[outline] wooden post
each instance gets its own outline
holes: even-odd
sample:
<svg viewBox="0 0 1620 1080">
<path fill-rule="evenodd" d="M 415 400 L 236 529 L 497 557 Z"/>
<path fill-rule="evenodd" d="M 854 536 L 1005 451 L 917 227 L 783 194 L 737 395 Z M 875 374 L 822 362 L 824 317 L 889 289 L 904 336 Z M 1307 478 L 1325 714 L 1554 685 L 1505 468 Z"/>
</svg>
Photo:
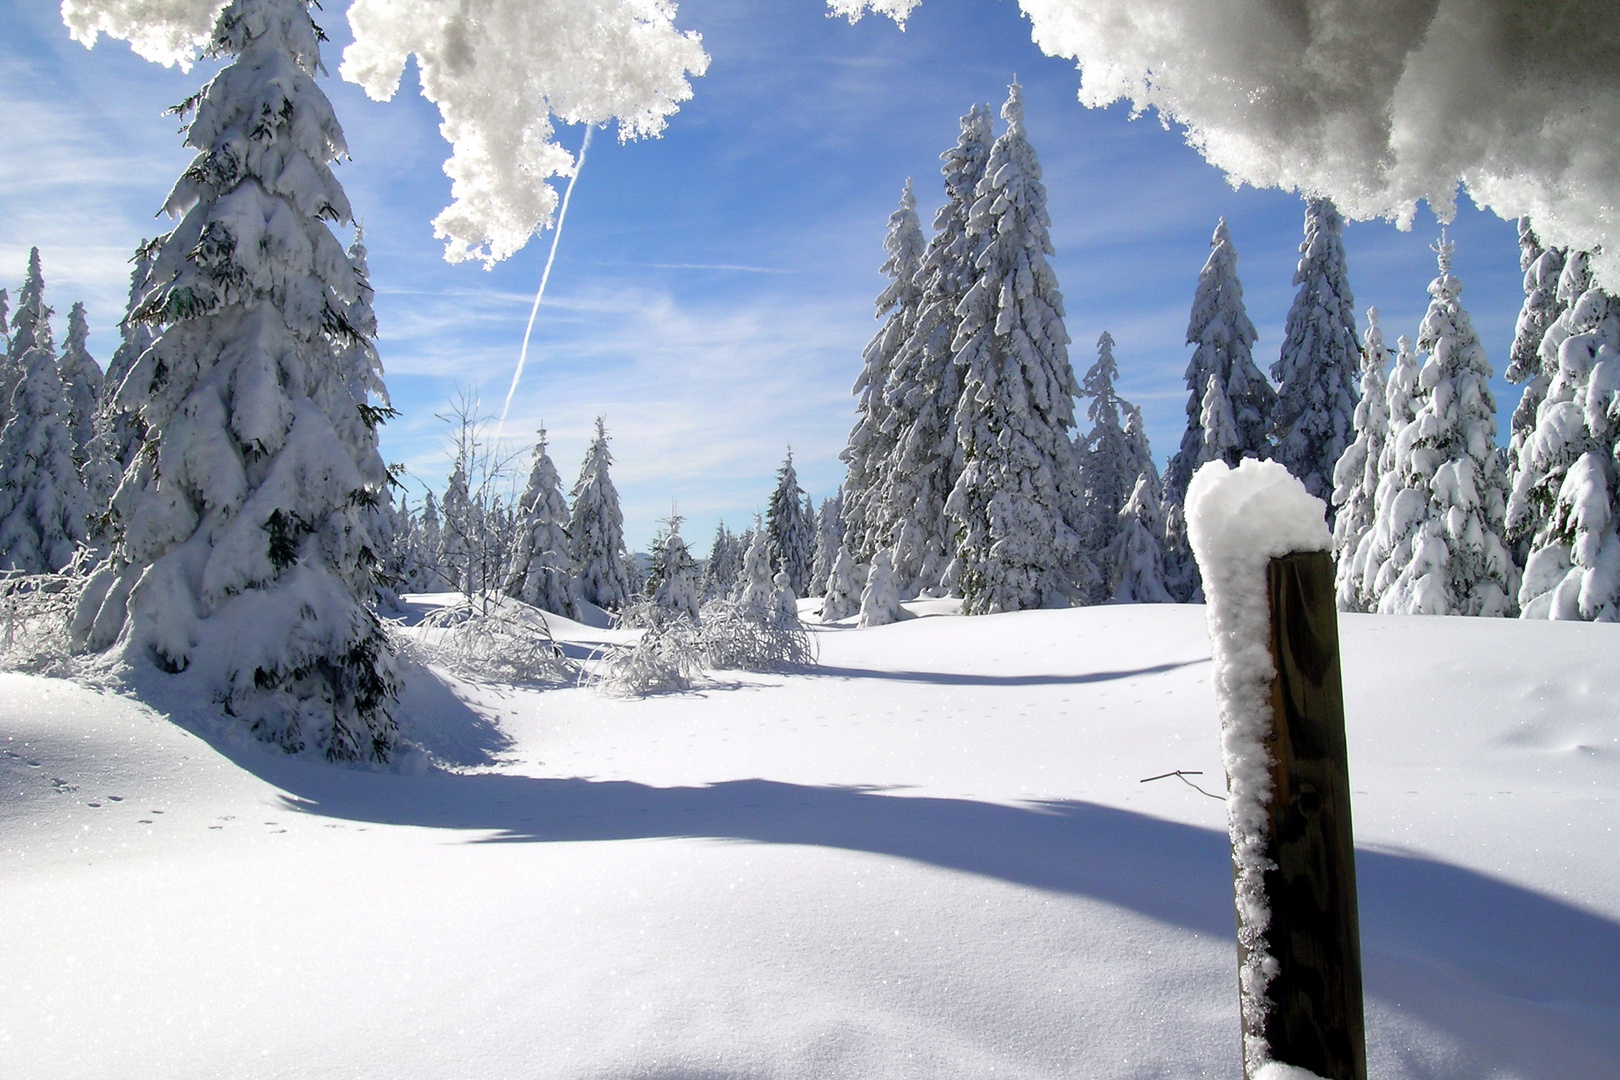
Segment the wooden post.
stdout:
<svg viewBox="0 0 1620 1080">
<path fill-rule="evenodd" d="M 1270 561 L 1267 571 L 1272 633 L 1271 650 L 1278 674 L 1272 693 L 1274 724 L 1268 747 L 1273 760 L 1269 855 L 1277 867 L 1262 876 L 1271 917 L 1265 945 L 1279 967 L 1267 988 L 1268 1005 L 1257 1032 L 1269 1046 L 1272 1060 L 1306 1069 L 1327 1080 L 1366 1080 L 1364 1020 L 1356 883 L 1332 557 L 1325 552 L 1294 553 Z M 1245 1077 L 1251 1077 L 1262 1063 L 1244 1060 Z"/>
</svg>

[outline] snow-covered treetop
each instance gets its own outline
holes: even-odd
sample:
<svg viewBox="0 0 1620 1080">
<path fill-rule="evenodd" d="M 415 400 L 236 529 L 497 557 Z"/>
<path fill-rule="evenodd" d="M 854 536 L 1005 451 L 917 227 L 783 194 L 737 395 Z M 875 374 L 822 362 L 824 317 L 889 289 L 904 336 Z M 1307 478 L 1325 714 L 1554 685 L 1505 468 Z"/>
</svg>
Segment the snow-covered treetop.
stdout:
<svg viewBox="0 0 1620 1080">
<path fill-rule="evenodd" d="M 1594 263 L 1605 288 L 1620 292 L 1620 168 L 1620 94 L 1615 94 L 1611 65 L 1600 59 L 1620 52 L 1620 20 L 1596 5 L 1571 33 L 1554 30 L 1554 6 L 1526 6 L 1519 0 L 1433 0 L 1392 5 L 1366 0 L 1310 5 L 1307 19 L 1298 5 L 1252 0 L 1018 0 L 1042 52 L 1076 61 L 1081 77 L 1080 102 L 1092 108 L 1127 99 L 1138 112 L 1156 108 L 1165 120 L 1185 126 L 1187 141 L 1234 182 L 1330 196 L 1353 219 L 1388 217 L 1409 228 L 1419 199 L 1428 201 L 1441 221 L 1450 221 L 1460 180 L 1476 203 L 1508 218 L 1529 214 L 1547 245 L 1604 250 Z M 867 9 L 902 19 L 916 5 L 908 0 L 828 0 L 833 13 L 853 16 Z"/>
<path fill-rule="evenodd" d="M 1088 418 L 1095 423 L 1111 428 L 1119 426 L 1119 400 L 1114 384 L 1118 376 L 1118 369 L 1112 350 L 1115 343 L 1110 333 L 1104 331 L 1098 339 L 1098 358 L 1085 376 L 1081 388 L 1083 393 L 1093 399 L 1088 408 Z"/>
<path fill-rule="evenodd" d="M 892 280 L 875 302 L 878 318 L 914 298 L 919 289 L 917 273 L 926 244 L 918 218 L 912 180 L 907 177 L 899 206 L 890 216 L 884 246 L 887 257 L 880 270 Z"/>
<path fill-rule="evenodd" d="M 54 311 L 43 303 L 44 286 L 39 251 L 36 246 L 31 250 L 23 287 L 19 293 L 17 310 L 12 317 L 11 355 L 15 360 L 37 345 L 49 351 L 55 349 L 49 319 Z"/>
<path fill-rule="evenodd" d="M 675 5 L 667 0 L 354 0 L 347 13 L 354 41 L 345 51 L 341 74 L 379 101 L 396 93 L 408 57 L 415 56 L 423 94 L 440 108 L 442 133 L 453 149 L 444 171 L 452 178 L 452 203 L 434 222 L 450 262 L 480 259 L 488 266 L 513 254 L 549 222 L 559 200 L 547 179 L 572 174 L 576 161 L 554 141 L 554 122 L 599 124 L 616 121 L 621 139 L 656 136 L 692 90 L 687 76 L 701 76 L 709 63 L 698 35 L 674 29 Z M 62 16 L 74 38 L 91 47 L 101 32 L 126 41 L 146 59 L 186 67 L 207 44 L 224 0 L 62 0 Z"/>
</svg>

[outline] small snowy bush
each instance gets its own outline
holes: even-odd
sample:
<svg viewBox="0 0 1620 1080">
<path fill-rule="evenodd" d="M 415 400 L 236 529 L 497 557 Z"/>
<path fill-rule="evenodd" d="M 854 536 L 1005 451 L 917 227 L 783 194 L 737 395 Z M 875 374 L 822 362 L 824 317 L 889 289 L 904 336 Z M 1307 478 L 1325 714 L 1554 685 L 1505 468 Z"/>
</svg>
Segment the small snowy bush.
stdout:
<svg viewBox="0 0 1620 1080">
<path fill-rule="evenodd" d="M 0 574 L 0 670 L 50 674 L 67 661 L 70 654 L 68 629 L 88 578 L 70 568 L 67 572 L 55 574 Z"/>
<path fill-rule="evenodd" d="M 599 662 L 591 678 L 591 685 L 602 694 L 627 697 L 690 690 L 694 678 L 701 672 L 704 650 L 699 631 L 690 619 L 683 616 L 669 618 L 649 627 L 634 645 L 612 651 Z M 646 605 L 653 612 L 663 610 L 651 605 Z"/>
<path fill-rule="evenodd" d="M 438 609 L 421 620 L 415 646 L 409 650 L 419 658 L 442 666 L 461 676 L 518 684 L 563 684 L 575 681 L 579 668 L 559 650 L 540 611 L 509 600 L 502 604 L 487 605 L 459 604 Z"/>
<path fill-rule="evenodd" d="M 777 619 L 746 603 L 718 600 L 705 605 L 702 610 L 700 639 L 705 665 L 710 668 L 760 671 L 816 663 L 812 642 L 799 619 Z"/>
<path fill-rule="evenodd" d="M 861 595 L 859 626 L 863 628 L 885 625 L 899 621 L 901 614 L 899 596 L 893 578 L 891 550 L 885 549 L 876 553 L 871 564 L 866 585 Z"/>
</svg>

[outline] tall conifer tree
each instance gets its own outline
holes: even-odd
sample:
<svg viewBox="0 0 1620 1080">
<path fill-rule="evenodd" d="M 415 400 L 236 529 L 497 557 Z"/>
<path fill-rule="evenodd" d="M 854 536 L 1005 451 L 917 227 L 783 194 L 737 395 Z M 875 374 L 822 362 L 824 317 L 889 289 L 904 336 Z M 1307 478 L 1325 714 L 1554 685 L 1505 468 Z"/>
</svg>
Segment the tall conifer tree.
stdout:
<svg viewBox="0 0 1620 1080">
<path fill-rule="evenodd" d="M 1544 249 L 1526 216 L 1517 221 L 1525 297 L 1518 317 L 1505 376 L 1508 381 L 1525 386 L 1510 422 L 1509 463 L 1510 484 L 1515 476 L 1521 449 L 1536 426 L 1538 408 L 1556 371 L 1556 355 L 1547 364 L 1541 356 L 1541 344 L 1548 330 L 1568 307 L 1570 301 L 1559 287 L 1568 255 L 1565 249 Z"/>
<path fill-rule="evenodd" d="M 935 232 L 916 271 L 921 293 L 916 324 L 894 364 L 885 397 L 896 439 L 881 498 L 895 527 L 886 534 L 893 541 L 893 575 L 902 597 L 915 597 L 921 590 L 941 585 L 955 548 L 953 530 L 943 508 L 962 468 L 953 423 L 961 392 L 961 373 L 954 360 L 953 343 L 961 321 L 957 310 L 979 274 L 975 264 L 985 238 L 969 229 L 969 219 L 992 146 L 990 111 L 984 105 L 974 105 L 962 119 L 958 143 L 942 157 L 946 200 L 934 217 Z"/>
<path fill-rule="evenodd" d="M 1276 445 L 1272 456 L 1300 478 L 1312 495 L 1329 502 L 1335 465 L 1353 439 L 1361 354 L 1342 238 L 1343 220 L 1330 198 L 1307 198 L 1304 238 L 1294 283 L 1300 287 L 1288 315 L 1279 359 L 1270 370 L 1279 387 L 1272 417 Z"/>
<path fill-rule="evenodd" d="M 87 342 L 89 330 L 84 304 L 77 301 L 70 310 L 67 333 L 59 363 L 59 370 L 64 393 L 65 418 L 73 438 L 75 459 L 82 464 L 87 456 L 89 444 L 94 436 L 94 425 L 103 387 L 103 374 L 100 367 L 88 351 Z"/>
<path fill-rule="evenodd" d="M 806 515 L 803 499 L 805 494 L 798 484 L 790 447 L 784 462 L 777 474 L 778 484 L 769 502 L 765 520 L 767 547 L 772 564 L 788 574 L 790 586 L 796 596 L 807 595 L 815 544 L 814 522 Z"/>
<path fill-rule="evenodd" d="M 1519 598 L 1524 617 L 1620 622 L 1620 479 L 1614 454 L 1620 450 L 1620 300 L 1591 284 L 1585 252 L 1570 254 L 1558 292 L 1569 304 L 1547 330 L 1539 346 L 1543 371 L 1551 373 L 1544 399 L 1537 408 L 1536 423 L 1520 447 L 1508 517 L 1511 526 L 1528 551 Z"/>
<path fill-rule="evenodd" d="M 1258 335 L 1246 312 L 1241 283 L 1237 275 L 1237 254 L 1223 218 L 1212 236 L 1210 254 L 1201 271 L 1189 321 L 1187 343 L 1195 347 L 1184 376 L 1189 395 L 1186 407 L 1187 425 L 1179 448 L 1167 466 L 1164 482 L 1167 584 L 1181 602 L 1202 596 L 1199 573 L 1186 538 L 1184 509 L 1187 487 L 1198 466 L 1213 457 L 1206 445 L 1204 416 L 1232 418 L 1232 436 L 1222 435 L 1215 455 L 1234 467 L 1243 457 L 1264 458 L 1269 452 L 1268 434 L 1277 395 L 1253 362 L 1252 349 Z M 1225 403 L 1206 401 L 1213 378 Z"/>
<path fill-rule="evenodd" d="M 573 503 L 568 531 L 570 553 L 579 597 L 607 611 L 620 611 L 630 600 L 633 590 L 627 566 L 628 557 L 623 536 L 623 518 L 616 489 L 608 472 L 612 463 L 603 418 L 597 417 L 595 436 L 586 454 L 579 477 L 572 491 Z"/>
<path fill-rule="evenodd" d="M 890 216 L 884 247 L 887 257 L 880 270 L 891 279 L 876 301 L 876 316 L 886 321 L 863 351 L 863 367 L 852 390 L 858 397 L 857 420 L 840 458 L 848 468 L 844 485 L 846 534 L 855 550 L 866 551 L 888 541 L 894 515 L 884 502 L 884 484 L 895 454 L 896 433 L 886 392 L 896 358 L 915 326 L 920 293 L 917 281 L 918 267 L 925 245 L 915 208 L 916 202 L 910 179 L 906 181 L 899 208 Z M 794 578 L 796 589 L 804 582 Z"/>
<path fill-rule="evenodd" d="M 37 574 L 61 570 L 73 557 L 78 544 L 86 539 L 89 504 L 78 470 L 72 433 L 70 400 L 62 384 L 48 320 L 44 316 L 25 324 L 15 339 L 28 345 L 16 358 L 22 375 L 13 389 L 7 418 L 0 437 L 0 570 Z M 33 311 L 50 314 L 40 300 L 42 288 L 30 297 Z M 37 270 L 37 259 L 31 263 L 31 271 Z"/>
<path fill-rule="evenodd" d="M 533 453 L 533 461 L 526 487 L 517 506 L 517 541 L 505 589 L 507 594 L 552 613 L 577 619 L 579 614 L 570 568 L 567 530 L 569 511 L 562 490 L 562 481 L 547 451 L 546 431 L 542 426 Z"/>
<path fill-rule="evenodd" d="M 1086 526 L 1072 439 L 1074 397 L 1079 390 L 1068 356 L 1062 297 L 1047 258 L 1053 253 L 1040 166 L 1024 127 L 1021 86 L 1014 83 L 1001 113 L 1008 127 L 994 145 L 968 222 L 980 274 L 960 306 L 962 319 L 954 345 L 963 385 L 954 424 L 964 466 L 945 506 L 957 538 L 952 578 L 964 599 L 964 612 L 975 614 L 1034 608 L 1070 600 L 1090 588 L 1096 572 L 1082 547 Z"/>
<path fill-rule="evenodd" d="M 51 350 L 54 359 L 54 338 L 51 333 L 50 320 L 55 311 L 44 304 L 44 283 L 39 249 L 35 246 L 30 251 L 24 282 L 17 299 L 17 309 L 11 317 L 9 338 L 5 363 L 0 366 L 0 425 L 9 419 L 12 395 L 24 372 L 23 356 L 42 342 Z"/>
<path fill-rule="evenodd" d="M 1120 517 L 1145 467 L 1151 467 L 1122 423 L 1122 413 L 1127 424 L 1135 407 L 1118 396 L 1115 386 L 1119 371 L 1113 353 L 1114 339 L 1105 331 L 1097 341 L 1098 357 L 1082 381 L 1082 393 L 1091 399 L 1086 411 L 1093 427 L 1077 445 L 1082 489 L 1089 529 L 1083 541 L 1099 565 L 1099 573 L 1090 597 L 1095 603 L 1111 599 L 1119 576 L 1112 556 L 1116 538 L 1125 521 Z M 1139 427 L 1136 436 L 1146 441 Z M 1157 514 L 1157 496 L 1154 492 L 1154 509 Z"/>
<path fill-rule="evenodd" d="M 185 140 L 198 154 L 164 205 L 180 222 L 153 250 L 149 286 L 129 320 L 149 325 L 157 335 L 122 379 L 118 402 L 139 412 L 147 430 L 143 461 L 130 466 L 131 505 L 110 567 L 88 586 L 75 631 L 93 647 L 120 640 L 171 673 L 191 668 L 213 684 L 225 709 L 269 742 L 338 759 L 387 759 L 394 745 L 396 680 L 387 640 L 370 606 L 379 572 L 369 528 L 371 512 L 386 495 L 387 472 L 376 449 L 378 415 L 352 384 L 343 354 L 362 334 L 348 319 L 361 284 L 330 226 L 352 221 L 349 203 L 329 164 L 347 152 L 343 133 L 314 77 L 321 68 L 319 37 L 304 0 L 232 0 L 218 16 L 208 52 L 232 61 L 179 111 L 192 114 Z"/>
<path fill-rule="evenodd" d="M 1367 311 L 1368 324 L 1363 345 L 1361 393 L 1354 417 L 1355 438 L 1335 465 L 1333 503 L 1338 512 L 1334 522 L 1334 551 L 1338 605 L 1342 611 L 1366 611 L 1370 605 L 1366 559 L 1376 518 L 1378 486 L 1382 478 L 1380 463 L 1389 435 L 1389 412 L 1387 373 L 1390 358 L 1378 322 L 1378 311 L 1375 306 Z"/>
<path fill-rule="evenodd" d="M 1454 245 L 1443 236 L 1436 246 L 1439 274 L 1429 287 L 1431 302 L 1419 332 L 1418 347 L 1430 354 L 1419 374 L 1419 397 L 1414 419 L 1396 440 L 1394 479 L 1380 490 L 1377 524 L 1386 558 L 1373 579 L 1378 611 L 1388 614 L 1512 615 L 1519 576 L 1502 536 L 1507 491 L 1496 441 L 1495 401 L 1487 384 L 1492 371 L 1459 298 L 1463 285 L 1450 273 Z"/>
</svg>

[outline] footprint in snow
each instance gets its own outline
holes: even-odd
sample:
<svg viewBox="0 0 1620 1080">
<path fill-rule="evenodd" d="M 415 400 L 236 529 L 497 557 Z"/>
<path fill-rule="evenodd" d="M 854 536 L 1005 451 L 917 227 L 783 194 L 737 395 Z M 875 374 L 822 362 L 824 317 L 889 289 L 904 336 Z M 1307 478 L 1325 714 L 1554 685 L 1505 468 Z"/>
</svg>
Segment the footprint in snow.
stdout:
<svg viewBox="0 0 1620 1080">
<path fill-rule="evenodd" d="M 66 794 L 78 791 L 78 786 L 58 777 L 52 777 L 51 784 L 58 793 Z"/>
<path fill-rule="evenodd" d="M 123 801 L 123 797 L 115 795 L 105 797 L 110 801 L 115 802 L 119 802 Z"/>
</svg>

